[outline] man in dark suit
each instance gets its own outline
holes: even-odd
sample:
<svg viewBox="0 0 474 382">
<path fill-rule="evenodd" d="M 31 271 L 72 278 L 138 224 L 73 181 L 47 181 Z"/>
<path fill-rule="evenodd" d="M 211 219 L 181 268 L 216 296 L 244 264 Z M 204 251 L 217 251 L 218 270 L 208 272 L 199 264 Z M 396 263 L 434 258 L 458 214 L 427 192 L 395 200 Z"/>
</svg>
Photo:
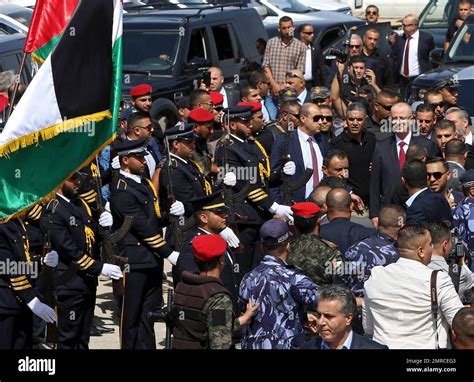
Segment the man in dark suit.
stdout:
<svg viewBox="0 0 474 382">
<path fill-rule="evenodd" d="M 413 135 L 410 128 L 413 124 L 413 118 L 410 106 L 405 103 L 401 102 L 394 105 L 391 109 L 391 120 L 385 121 L 392 123 L 386 128 L 395 133 L 392 136 L 377 142 L 372 159 L 372 165 L 370 183 L 370 217 L 375 227 L 377 227 L 377 218 L 381 205 L 388 203 L 393 192 L 401 182 L 400 178 L 401 170 L 406 161 L 406 152 L 409 146 L 413 144 L 418 144 L 426 148 L 428 157 L 436 156 L 437 148 L 435 143 L 423 137 Z"/>
<path fill-rule="evenodd" d="M 441 193 L 435 192 L 431 192 L 427 187 L 427 170 L 424 162 L 417 160 L 413 160 L 405 165 L 402 171 L 402 179 L 407 189 L 410 196 L 406 203 L 408 207 L 407 212 L 407 225 L 422 224 L 437 222 L 437 223 L 447 221 L 452 222 L 452 217 L 449 204 L 445 197 Z"/>
<path fill-rule="evenodd" d="M 321 238 L 332 242 L 336 244 L 341 253 L 345 253 L 350 246 L 368 237 L 374 236 L 377 232 L 374 229 L 365 227 L 361 225 L 350 221 L 351 215 L 351 197 L 348 191 L 342 188 L 335 188 L 328 193 L 326 198 L 327 212 L 329 223 L 321 226 L 320 233 Z"/>
<path fill-rule="evenodd" d="M 426 32 L 418 30 L 418 17 L 412 13 L 403 18 L 402 23 L 404 35 L 395 39 L 391 52 L 391 57 L 393 61 L 393 71 L 396 82 L 401 84 L 400 88 L 402 96 L 406 101 L 408 99 L 409 93 L 413 80 L 420 74 L 432 69 L 432 65 L 429 59 L 429 54 L 435 47 L 432 35 Z"/>
<path fill-rule="evenodd" d="M 196 222 L 196 226 L 189 231 L 186 239 L 186 243 L 180 253 L 176 266 L 173 270 L 174 282 L 176 284 L 181 281 L 181 275 L 184 270 L 193 273 L 198 273 L 199 269 L 194 256 L 192 246 L 192 241 L 195 237 L 203 235 L 218 235 L 227 228 L 226 223 L 229 209 L 225 206 L 221 191 L 204 197 L 198 198 L 191 201 L 193 208 Z M 235 261 L 229 247 L 228 247 L 224 256 L 224 266 L 220 278 L 224 286 L 231 294 L 235 314 L 239 313 L 237 310 L 238 286 L 241 278 L 238 271 L 238 267 L 234 265 Z"/>
<path fill-rule="evenodd" d="M 388 349 L 388 347 L 356 333 L 351 328 L 354 313 L 356 310 L 356 301 L 354 296 L 348 288 L 338 285 L 322 286 L 318 291 L 318 305 L 316 311 L 316 316 L 309 315 L 309 324 L 312 331 L 317 331 L 320 336 L 304 343 L 300 348 L 305 349 Z"/>
<path fill-rule="evenodd" d="M 296 202 L 300 202 L 305 201 L 319 181 L 323 177 L 322 168 L 323 159 L 329 149 L 329 145 L 326 138 L 320 132 L 320 123 L 322 119 L 319 108 L 314 104 L 305 103 L 301 109 L 299 119 L 299 125 L 296 131 L 288 133 L 289 135 L 282 136 L 277 139 L 274 144 L 270 160 L 272 171 L 283 176 L 290 176 L 292 183 L 301 180 L 307 168 L 313 169 L 313 173 L 310 179 L 302 186 L 292 192 L 292 199 Z M 272 189 L 271 194 L 275 200 L 279 203 L 283 202 L 283 190 L 281 186 Z M 283 157 L 290 160 L 282 167 L 282 161 Z"/>
<path fill-rule="evenodd" d="M 314 46 L 313 43 L 315 35 L 313 25 L 305 23 L 300 25 L 298 29 L 299 38 L 302 41 L 306 48 L 306 52 L 305 71 L 304 78 L 306 82 L 306 87 L 308 91 L 315 86 L 324 86 L 327 74 L 327 68 L 324 62 L 322 52 L 320 46 Z"/>
</svg>

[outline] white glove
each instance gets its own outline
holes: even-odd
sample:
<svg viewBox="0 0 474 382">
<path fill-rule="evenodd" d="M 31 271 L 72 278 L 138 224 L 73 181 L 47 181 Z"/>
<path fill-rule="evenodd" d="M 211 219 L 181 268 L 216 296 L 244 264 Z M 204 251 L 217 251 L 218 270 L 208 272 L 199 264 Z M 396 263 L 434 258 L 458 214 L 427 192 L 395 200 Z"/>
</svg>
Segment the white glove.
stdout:
<svg viewBox="0 0 474 382">
<path fill-rule="evenodd" d="M 115 169 L 116 170 L 121 168 L 119 158 L 119 156 L 115 156 L 112 160 L 111 165 L 112 169 Z"/>
<path fill-rule="evenodd" d="M 284 205 L 280 205 L 276 203 L 273 203 L 269 210 L 272 213 L 277 215 L 282 216 L 287 220 L 291 222 L 293 222 L 293 212 L 289 206 Z"/>
<path fill-rule="evenodd" d="M 185 210 L 184 205 L 183 203 L 179 201 L 175 201 L 171 206 L 170 210 L 170 214 L 181 217 L 182 216 L 185 214 Z"/>
<path fill-rule="evenodd" d="M 293 161 L 289 161 L 284 165 L 283 169 L 283 173 L 286 175 L 291 176 L 295 174 L 296 170 L 296 166 L 294 162 Z"/>
<path fill-rule="evenodd" d="M 240 241 L 231 228 L 227 227 L 219 233 L 219 237 L 220 236 L 225 239 L 228 245 L 233 248 L 237 248 L 239 247 Z"/>
<path fill-rule="evenodd" d="M 104 263 L 101 271 L 101 275 L 107 277 L 109 277 L 116 280 L 120 279 L 123 275 L 121 270 L 119 266 L 107 263 Z"/>
<path fill-rule="evenodd" d="M 232 172 L 227 172 L 224 177 L 223 181 L 226 186 L 228 186 L 232 187 L 236 185 L 236 175 Z"/>
<path fill-rule="evenodd" d="M 50 307 L 42 302 L 36 297 L 27 304 L 34 314 L 41 318 L 41 319 L 47 323 L 52 323 L 56 320 L 55 311 Z"/>
<path fill-rule="evenodd" d="M 164 259 L 168 260 L 174 267 L 177 263 L 177 261 L 180 253 L 176 251 L 174 251 L 166 258 Z"/>
<path fill-rule="evenodd" d="M 113 218 L 111 213 L 107 211 L 105 211 L 100 215 L 99 220 L 99 225 L 103 227 L 111 227 L 113 224 Z"/>
<path fill-rule="evenodd" d="M 44 264 L 50 267 L 56 267 L 58 263 L 58 254 L 56 251 L 52 250 L 45 255 L 43 259 L 43 264 Z"/>
</svg>

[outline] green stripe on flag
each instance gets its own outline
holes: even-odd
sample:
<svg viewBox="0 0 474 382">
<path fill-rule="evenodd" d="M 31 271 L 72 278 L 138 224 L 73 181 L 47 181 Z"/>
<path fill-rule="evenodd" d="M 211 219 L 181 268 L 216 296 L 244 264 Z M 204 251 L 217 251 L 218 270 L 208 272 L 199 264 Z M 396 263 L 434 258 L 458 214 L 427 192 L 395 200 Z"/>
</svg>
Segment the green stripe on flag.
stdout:
<svg viewBox="0 0 474 382">
<path fill-rule="evenodd" d="M 57 44 L 62 35 L 63 34 L 59 34 L 51 39 L 50 41 L 39 48 L 33 52 L 32 53 L 33 57 L 39 61 L 41 63 L 45 61 L 48 56 L 52 51 Z"/>
</svg>

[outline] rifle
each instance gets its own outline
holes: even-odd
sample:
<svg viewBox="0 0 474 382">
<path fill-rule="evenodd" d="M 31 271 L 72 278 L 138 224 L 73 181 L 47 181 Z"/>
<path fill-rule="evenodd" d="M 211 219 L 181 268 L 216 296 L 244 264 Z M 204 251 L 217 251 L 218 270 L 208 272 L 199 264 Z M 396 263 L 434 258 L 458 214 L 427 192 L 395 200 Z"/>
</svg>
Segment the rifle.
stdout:
<svg viewBox="0 0 474 382">
<path fill-rule="evenodd" d="M 288 106 L 288 125 L 286 133 L 285 132 L 283 151 L 283 155 L 281 160 L 283 183 L 283 198 L 284 204 L 290 206 L 293 204 L 292 201 L 291 176 L 284 174 L 283 168 L 286 163 L 290 161 L 290 156 L 288 152 L 290 135 L 294 130 L 294 125 L 289 116 L 289 103 Z"/>
<path fill-rule="evenodd" d="M 109 228 L 99 226 L 99 232 L 102 238 L 101 250 L 100 252 L 102 262 L 117 265 L 121 265 L 122 261 L 116 255 L 116 243 L 120 241 L 127 233 L 130 229 L 133 221 L 133 216 L 125 216 L 123 223 L 119 229 L 115 234 L 111 235 Z M 96 196 L 96 206 L 99 216 L 105 211 L 101 197 L 102 182 L 100 174 L 98 158 L 96 155 L 95 162 L 96 160 L 97 171 L 91 171 L 95 182 L 97 195 Z M 122 280 L 112 280 L 113 295 L 117 297 L 122 296 L 124 292 Z"/>
<path fill-rule="evenodd" d="M 57 303 L 54 294 L 53 268 L 43 263 L 41 275 L 42 283 L 42 294 L 44 303 L 54 309 L 55 309 Z M 51 239 L 51 226 L 53 222 L 53 215 L 57 206 L 53 200 L 53 206 L 52 211 L 48 218 L 48 229 L 44 237 L 44 242 L 42 254 L 42 259 L 52 250 Z M 55 350 L 59 341 L 57 323 L 52 323 L 46 323 L 45 338 L 46 343 L 52 344 Z"/>
<path fill-rule="evenodd" d="M 167 168 L 168 176 L 169 180 L 167 186 L 167 200 L 168 208 L 170 208 L 172 204 L 176 202 L 173 190 L 172 177 L 172 161 L 168 138 L 165 138 L 164 141 L 165 145 L 168 155 L 168 161 Z M 172 226 L 174 230 L 175 242 L 175 250 L 179 252 L 184 244 L 184 240 L 183 235 L 182 226 L 180 221 L 181 217 L 175 216 L 169 213 L 169 218 Z"/>
<path fill-rule="evenodd" d="M 166 321 L 166 327 L 165 348 L 167 349 L 171 349 L 172 347 L 172 343 L 171 339 L 172 329 L 170 325 Z M 167 303 L 168 311 L 171 311 L 173 302 L 173 289 L 169 288 L 167 292 Z"/>
</svg>

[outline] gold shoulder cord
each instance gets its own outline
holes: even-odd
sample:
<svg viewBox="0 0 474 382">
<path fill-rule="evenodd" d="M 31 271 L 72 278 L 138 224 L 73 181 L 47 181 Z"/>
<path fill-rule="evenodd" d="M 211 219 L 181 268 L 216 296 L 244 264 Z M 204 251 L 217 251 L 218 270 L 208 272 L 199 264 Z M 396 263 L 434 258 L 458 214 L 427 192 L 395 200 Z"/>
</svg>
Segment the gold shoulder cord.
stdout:
<svg viewBox="0 0 474 382">
<path fill-rule="evenodd" d="M 158 218 L 161 218 L 161 213 L 159 205 L 158 196 L 157 190 L 155 188 L 153 184 L 149 179 L 145 178 L 144 178 L 147 182 L 151 188 L 153 192 L 154 196 L 154 206 L 155 212 Z"/>
<path fill-rule="evenodd" d="M 29 250 L 30 246 L 26 228 L 25 227 L 21 219 L 18 219 L 23 229 L 24 233 L 24 241 L 23 245 L 27 262 L 27 263 L 31 263 L 31 258 Z"/>
<path fill-rule="evenodd" d="M 268 155 L 266 151 L 262 145 L 256 140 L 255 139 L 255 143 L 257 146 L 261 151 L 265 158 L 266 166 L 264 167 L 262 163 L 259 163 L 259 167 L 260 175 L 262 179 L 268 179 L 270 176 L 270 164 Z"/>
<path fill-rule="evenodd" d="M 212 193 L 212 189 L 211 185 L 207 180 L 204 175 L 204 171 L 202 167 L 196 162 L 191 160 L 190 162 L 194 164 L 199 171 L 203 176 L 205 187 L 205 189 L 206 195 L 210 195 Z"/>
</svg>

